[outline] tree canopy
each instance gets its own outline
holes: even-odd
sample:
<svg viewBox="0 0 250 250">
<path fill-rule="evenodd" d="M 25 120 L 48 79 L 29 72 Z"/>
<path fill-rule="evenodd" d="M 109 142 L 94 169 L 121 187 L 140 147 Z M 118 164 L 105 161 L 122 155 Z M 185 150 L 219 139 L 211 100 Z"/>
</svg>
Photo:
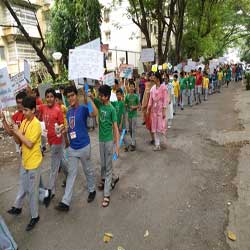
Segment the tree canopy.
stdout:
<svg viewBox="0 0 250 250">
<path fill-rule="evenodd" d="M 51 30 L 48 35 L 47 39 L 51 48 L 56 51 L 60 51 L 63 55 L 63 59 L 66 66 L 67 65 L 68 59 L 68 51 L 76 46 L 87 42 L 101 36 L 100 27 L 102 19 L 101 16 L 101 6 L 98 0 L 55 0 L 55 2 L 51 12 Z"/>
</svg>

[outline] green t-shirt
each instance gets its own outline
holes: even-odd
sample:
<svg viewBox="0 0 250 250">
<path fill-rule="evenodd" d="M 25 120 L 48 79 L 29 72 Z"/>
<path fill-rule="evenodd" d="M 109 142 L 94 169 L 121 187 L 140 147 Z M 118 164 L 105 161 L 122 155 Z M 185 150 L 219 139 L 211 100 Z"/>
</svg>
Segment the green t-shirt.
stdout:
<svg viewBox="0 0 250 250">
<path fill-rule="evenodd" d="M 191 90 L 195 88 L 195 84 L 196 80 L 194 76 L 189 76 L 188 81 L 188 89 L 190 89 Z"/>
<path fill-rule="evenodd" d="M 180 90 L 185 90 L 187 86 L 187 83 L 186 78 L 180 78 L 179 82 L 180 84 Z"/>
<path fill-rule="evenodd" d="M 122 129 L 123 128 L 125 128 L 124 121 L 125 120 L 122 120 L 122 117 L 125 113 L 125 106 L 124 101 L 114 101 L 116 102 L 111 102 L 111 103 L 114 107 L 116 111 L 117 117 L 117 119 L 118 129 L 122 121 Z"/>
<path fill-rule="evenodd" d="M 139 98 L 137 94 L 127 94 L 125 98 L 125 104 L 127 108 L 128 112 L 128 118 L 132 118 L 137 117 L 137 110 L 132 110 L 131 112 L 130 108 L 131 106 L 135 106 L 139 105 Z"/>
<path fill-rule="evenodd" d="M 98 110 L 99 130 L 99 140 L 100 142 L 104 142 L 113 141 L 113 125 L 116 121 L 117 123 L 117 117 L 115 109 L 112 105 L 111 103 L 104 105 L 99 99 L 95 98 L 94 101 L 95 104 Z"/>
</svg>

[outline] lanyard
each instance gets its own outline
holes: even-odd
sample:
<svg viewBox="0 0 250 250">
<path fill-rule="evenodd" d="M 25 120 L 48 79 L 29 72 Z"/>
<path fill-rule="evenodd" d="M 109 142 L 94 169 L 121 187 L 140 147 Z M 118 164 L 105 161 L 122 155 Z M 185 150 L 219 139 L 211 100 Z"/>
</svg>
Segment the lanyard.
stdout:
<svg viewBox="0 0 250 250">
<path fill-rule="evenodd" d="M 75 125 L 75 121 L 76 113 L 78 109 L 78 107 L 76 108 L 75 109 L 70 111 L 69 119 L 68 124 L 69 122 L 69 127 L 71 131 L 74 131 Z"/>
</svg>

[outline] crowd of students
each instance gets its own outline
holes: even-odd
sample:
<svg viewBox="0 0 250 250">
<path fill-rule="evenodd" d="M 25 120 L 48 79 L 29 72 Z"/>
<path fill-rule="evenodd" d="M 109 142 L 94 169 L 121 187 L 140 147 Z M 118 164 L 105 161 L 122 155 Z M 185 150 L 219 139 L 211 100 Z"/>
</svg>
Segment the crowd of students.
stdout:
<svg viewBox="0 0 250 250">
<path fill-rule="evenodd" d="M 221 92 L 221 87 L 223 83 L 229 84 L 232 76 L 230 66 L 225 66 L 214 70 L 210 75 L 207 69 L 202 72 L 201 68 L 188 73 L 182 72 L 175 72 L 170 75 L 166 72 L 150 72 L 146 74 L 142 74 L 140 79 L 134 80 L 117 79 L 113 87 L 101 84 L 85 93 L 83 89 L 83 103 L 80 103 L 78 91 L 75 86 L 71 85 L 66 88 L 60 86 L 60 94 L 52 88 L 47 89 L 45 93 L 45 105 L 40 98 L 38 91 L 32 91 L 28 86 L 27 90 L 16 95 L 17 111 L 12 118 L 12 122 L 7 121 L 3 112 L 0 116 L 6 131 L 16 142 L 20 160 L 20 184 L 14 205 L 7 213 L 17 215 L 21 213 L 25 196 L 28 196 L 31 219 L 26 228 L 27 232 L 33 228 L 39 220 L 39 196 L 47 208 L 56 193 L 56 178 L 61 167 L 65 175 L 65 190 L 61 202 L 54 208 L 60 211 L 69 211 L 72 198 L 75 180 L 78 174 L 78 166 L 80 162 L 86 177 L 88 193 L 87 201 L 92 202 L 96 195 L 96 176 L 91 159 L 91 145 L 88 127 L 91 118 L 93 124 L 98 123 L 100 160 L 100 174 L 101 178 L 97 186 L 99 190 L 103 191 L 102 207 L 109 207 L 111 192 L 120 178 L 113 175 L 113 160 L 119 156 L 121 145 L 124 144 L 124 152 L 136 151 L 137 143 L 136 136 L 138 111 L 141 111 L 143 123 L 149 131 L 151 143 L 155 152 L 166 148 L 166 132 L 173 124 L 173 119 L 177 112 L 181 112 L 188 104 L 191 108 L 195 102 L 198 106 L 202 101 L 202 96 L 204 101 L 208 101 L 208 95 L 217 92 Z M 45 188 L 41 175 L 41 167 L 46 146 L 46 140 L 50 148 L 51 163 L 48 183 Z"/>
</svg>

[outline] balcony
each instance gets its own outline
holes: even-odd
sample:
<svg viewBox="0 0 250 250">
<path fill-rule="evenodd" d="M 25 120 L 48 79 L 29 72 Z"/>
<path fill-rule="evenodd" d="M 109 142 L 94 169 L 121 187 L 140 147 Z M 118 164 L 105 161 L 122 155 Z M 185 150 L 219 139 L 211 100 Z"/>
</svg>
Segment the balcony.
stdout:
<svg viewBox="0 0 250 250">
<path fill-rule="evenodd" d="M 21 36 L 23 36 L 21 32 L 18 28 L 14 27 L 7 27 L 3 28 L 2 29 L 3 37 L 5 37 L 9 43 L 15 41 L 16 37 Z M 40 39 L 40 36 L 36 26 L 30 25 L 24 25 L 24 27 L 30 36 L 30 37 Z"/>
</svg>

